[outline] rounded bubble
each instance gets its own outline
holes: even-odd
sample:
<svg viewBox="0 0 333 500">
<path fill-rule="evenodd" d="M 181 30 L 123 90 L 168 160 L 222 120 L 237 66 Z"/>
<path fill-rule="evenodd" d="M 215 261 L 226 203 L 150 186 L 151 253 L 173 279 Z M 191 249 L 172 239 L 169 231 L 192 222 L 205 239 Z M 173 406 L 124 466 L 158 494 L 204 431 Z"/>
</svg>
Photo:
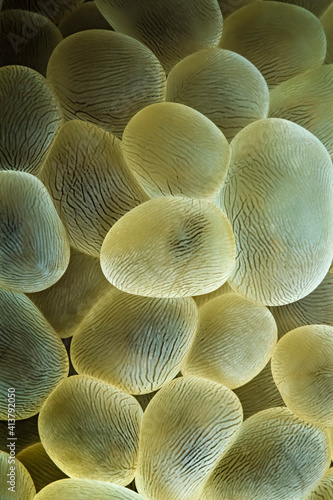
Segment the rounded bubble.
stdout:
<svg viewBox="0 0 333 500">
<path fill-rule="evenodd" d="M 164 298 L 144 297 L 125 293 L 114 288 L 104 296 L 92 309 L 75 334 L 71 347 L 71 355 L 74 366 L 78 373 L 96 377 L 114 385 L 126 392 L 134 394 L 141 394 L 154 391 L 176 376 L 193 340 L 197 319 L 197 308 L 192 298 Z"/>
<path fill-rule="evenodd" d="M 223 212 L 214 205 L 206 201 L 168 196 L 150 200 L 127 213 L 112 227 L 105 239 L 101 251 L 101 267 L 108 280 L 116 287 L 126 292 L 145 296 L 166 297 L 180 297 L 197 295 L 207 293 L 216 289 L 226 281 L 234 266 L 235 252 L 234 238 L 229 221 Z"/>
<path fill-rule="evenodd" d="M 1 399 L 0 410 L 0 419 L 8 419 L 7 389 L 11 387 L 15 389 L 15 420 L 25 419 L 38 413 L 43 403 L 55 387 L 67 376 L 69 367 L 68 358 L 65 347 L 57 335 L 34 304 L 23 294 L 0 289 L 0 307 L 1 311 L 0 324 L 1 339 L 0 350 L 0 356 L 2 360 L 0 368 L 0 385 L 1 393 L 7 395 Z M 24 429 L 28 432 L 31 424 Z M 36 429 L 32 429 L 34 435 Z M 27 439 L 26 433 L 23 439 Z"/>
<path fill-rule="evenodd" d="M 322 325 L 310 325 L 297 328 L 289 332 L 279 340 L 273 353 L 272 360 L 272 371 L 275 382 L 287 406 L 297 415 L 304 420 L 317 425 L 333 427 L 333 355 L 333 327 Z"/>
<path fill-rule="evenodd" d="M 298 125 L 286 120 L 272 118 L 257 121 L 243 129 L 231 143 L 232 155 L 227 178 L 221 192 L 222 206 L 232 224 L 237 246 L 236 266 L 228 280 L 233 289 L 254 301 L 267 305 L 277 306 L 297 301 L 312 292 L 324 278 L 330 267 L 333 256 L 333 227 L 332 223 L 333 203 L 333 175 L 332 162 L 326 149 L 316 137 Z"/>
<path fill-rule="evenodd" d="M 310 12 L 298 6 L 270 1 L 256 1 L 235 12 L 225 21 L 222 39 L 220 43 L 221 47 L 238 53 L 246 58 L 255 65 L 265 78 L 268 85 L 271 88 L 307 70 L 321 66 L 324 61 L 326 53 L 326 39 L 324 31 L 318 19 Z"/>
<path fill-rule="evenodd" d="M 325 432 L 320 428 L 309 424 L 298 418 L 288 408 L 272 408 L 260 412 L 247 419 L 242 426 L 235 440 L 219 462 L 205 485 L 204 490 L 201 496 L 202 500 L 229 500 L 233 498 L 254 498 L 258 500 L 302 500 L 323 476 L 327 470 L 329 463 L 328 441 Z"/>
<path fill-rule="evenodd" d="M 82 376 L 73 376 L 63 381 L 52 393 L 41 409 L 38 423 L 41 441 L 47 453 L 58 467 L 70 477 L 85 479 L 94 479 L 122 485 L 128 485 L 134 477 L 137 461 L 139 431 L 142 415 L 141 407 L 135 398 L 102 381 L 93 378 Z"/>
<path fill-rule="evenodd" d="M 1 118 L 0 129 L 1 138 L 0 151 L 0 170 L 18 170 L 37 175 L 41 167 L 53 139 L 62 122 L 62 116 L 59 105 L 49 85 L 41 75 L 27 67 L 21 66 L 7 66 L 0 69 L 0 114 Z"/>
<path fill-rule="evenodd" d="M 63 112 L 66 119 L 79 119 L 93 123 L 120 137 L 129 120 L 140 110 L 149 105 L 163 100 L 165 92 L 165 74 L 158 60 L 148 48 L 136 40 L 121 33 L 116 33 L 106 30 L 93 29 L 73 34 L 62 41 L 53 52 L 47 68 L 47 78 L 52 85 L 62 107 Z"/>
<path fill-rule="evenodd" d="M 213 299 L 200 308 L 197 331 L 189 352 L 182 368 L 182 373 L 211 379 L 232 389 L 243 385 L 259 374 L 269 360 L 277 341 L 277 329 L 275 321 L 268 309 L 234 293 L 229 293 Z"/>
<path fill-rule="evenodd" d="M 144 414 L 141 428 L 138 467 L 136 482 L 138 490 L 147 500 L 173 500 L 181 498 L 185 500 L 197 497 L 205 481 L 239 430 L 242 422 L 242 410 L 238 399 L 233 392 L 217 383 L 197 377 L 180 377 L 168 383 L 153 397 Z"/>
<path fill-rule="evenodd" d="M 166 100 L 171 101 L 192 107 L 210 119 L 223 133 L 229 142 L 243 128 L 256 120 L 267 117 L 269 102 L 269 91 L 265 79 L 252 63 L 237 53 L 219 48 L 209 48 L 190 55 L 178 63 L 169 74 L 167 80 Z"/>
<path fill-rule="evenodd" d="M 0 285 L 13 291 L 32 292 L 43 290 L 51 286 L 59 280 L 66 270 L 69 262 L 70 250 L 67 234 L 48 193 L 42 182 L 32 175 L 24 172 L 10 171 L 0 171 Z"/>
</svg>

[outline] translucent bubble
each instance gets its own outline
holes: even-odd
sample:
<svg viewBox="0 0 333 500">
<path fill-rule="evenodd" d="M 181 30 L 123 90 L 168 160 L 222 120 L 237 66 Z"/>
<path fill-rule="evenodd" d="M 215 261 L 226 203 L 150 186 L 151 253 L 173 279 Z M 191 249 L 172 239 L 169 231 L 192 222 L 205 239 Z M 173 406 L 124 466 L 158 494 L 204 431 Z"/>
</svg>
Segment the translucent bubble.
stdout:
<svg viewBox="0 0 333 500">
<path fill-rule="evenodd" d="M 210 119 L 223 133 L 229 141 L 243 128 L 254 121 L 267 117 L 269 101 L 269 91 L 265 79 L 252 63 L 240 55 L 230 51 L 219 48 L 210 48 L 195 53 L 180 61 L 170 72 L 167 79 L 167 85 L 166 100 L 175 102 L 192 107 Z"/>
<path fill-rule="evenodd" d="M 171 195 L 186 196 L 194 198 L 210 198 L 218 193 L 225 178 L 229 164 L 230 154 L 230 149 L 226 139 L 221 131 L 207 118 L 190 107 L 175 103 L 160 103 L 146 107 L 135 115 L 128 124 L 124 132 L 122 142 L 125 158 L 140 182 L 151 196 Z"/>
<path fill-rule="evenodd" d="M 14 455 L 0 451 L 0 473 L 2 480 L 0 484 L 0 496 L 1 500 L 34 500 L 36 492 L 32 478 L 25 467 L 16 459 Z M 15 449 L 15 445 L 13 449 Z"/>
<path fill-rule="evenodd" d="M 250 299 L 266 305 L 284 305 L 300 299 L 312 292 L 324 278 L 330 267 L 333 255 L 333 227 L 331 221 L 333 206 L 333 176 L 332 163 L 326 149 L 317 138 L 300 126 L 289 121 L 280 119 L 268 119 L 257 121 L 243 129 L 231 143 L 232 153 L 228 175 L 221 193 L 222 205 L 233 227 L 237 248 L 236 264 L 228 282 L 235 290 Z"/>
<path fill-rule="evenodd" d="M 196 334 L 190 350 L 182 367 L 182 373 L 211 379 L 232 389 L 243 385 L 260 373 L 270 359 L 277 340 L 277 328 L 272 314 L 263 306 L 252 302 L 234 293 L 229 293 L 210 300 L 200 309 Z"/>
<path fill-rule="evenodd" d="M 326 39 L 324 31 L 318 19 L 310 12 L 300 7 L 278 2 L 264 1 L 262 2 L 254 2 L 237 11 L 226 20 L 220 45 L 223 49 L 227 49 L 238 53 L 246 58 L 255 65 L 265 78 L 269 87 L 271 88 L 305 71 L 319 66 L 323 63 L 326 53 Z"/>
<path fill-rule="evenodd" d="M 142 423 L 136 484 L 139 492 L 149 500 L 169 500 L 197 498 L 206 479 L 239 430 L 242 420 L 242 409 L 237 397 L 227 388 L 208 380 L 196 377 L 182 377 L 168 383 L 155 395 L 145 411 Z"/>
<path fill-rule="evenodd" d="M 101 129 L 95 125 L 81 121 L 73 120 L 61 127 L 45 161 L 40 177 L 49 190 L 55 205 L 68 231 L 71 245 L 81 252 L 86 253 L 94 257 L 99 257 L 102 243 L 111 226 L 127 212 L 141 203 L 148 200 L 148 197 L 125 163 L 119 139 Z"/>
<path fill-rule="evenodd" d="M 15 65 L 26 66 L 37 71 L 45 77 L 48 62 L 52 52 L 62 39 L 62 36 L 58 28 L 47 18 L 37 13 L 24 10 L 4 10 L 0 15 L 0 66 Z"/>
<path fill-rule="evenodd" d="M 39 492 L 34 500 L 57 500 L 67 498 L 74 500 L 145 500 L 141 496 L 124 487 L 106 482 L 102 482 L 94 480 L 82 479 L 72 479 L 74 478 L 57 481 L 52 483 Z"/>
<path fill-rule="evenodd" d="M 21 10 L 36 12 L 48 18 L 52 21 L 57 24 L 61 21 L 61 19 L 67 16 L 75 9 L 81 4 L 82 4 L 84 0 L 47 0 L 42 2 L 39 0 L 4 0 L 3 5 L 3 9 L 23 9 Z"/>
<path fill-rule="evenodd" d="M 0 356 L 2 360 L 0 370 L 0 385 L 1 393 L 7 395 L 8 388 L 13 388 L 15 392 L 15 409 L 14 414 L 16 420 L 25 419 L 36 414 L 46 399 L 52 391 L 68 374 L 68 357 L 64 346 L 58 336 L 54 331 L 34 304 L 23 294 L 0 289 L 0 306 L 1 312 L 0 327 L 1 335 Z M 0 419 L 8 419 L 7 396 L 1 399 L 0 410 Z"/>
<path fill-rule="evenodd" d="M 329 427 L 333 427 L 333 386 L 332 382 L 333 372 L 333 327 L 322 325 L 310 325 L 297 328 L 289 332 L 279 340 L 272 357 L 272 373 L 277 386 L 287 406 L 299 417 L 314 424 Z"/>
<path fill-rule="evenodd" d="M 64 39 L 52 53 L 47 70 L 47 78 L 51 83 L 62 107 L 65 119 L 81 119 L 95 124 L 120 137 L 129 120 L 140 110 L 146 106 L 163 100 L 165 91 L 165 74 L 158 60 L 150 50 L 138 41 L 123 34 L 105 30 L 98 30 L 94 29 L 76 33 Z"/>
<path fill-rule="evenodd" d="M 42 443 L 47 453 L 58 467 L 70 477 L 85 479 L 94 479 L 122 485 L 128 485 L 134 477 L 137 461 L 139 429 L 142 416 L 142 410 L 135 398 L 106 383 L 93 378 L 81 376 L 72 376 L 64 381 L 55 389 L 42 407 L 39 418 L 39 431 Z"/>
<path fill-rule="evenodd" d="M 57 332 L 61 338 L 66 338 L 72 336 L 84 318 L 101 296 L 109 290 L 111 286 L 102 273 L 99 260 L 71 249 L 71 257 L 67 270 L 60 280 L 54 285 L 43 291 L 27 295 L 30 298 Z"/>
<path fill-rule="evenodd" d="M 0 113 L 1 117 L 0 132 L 1 136 L 0 153 L 0 170 L 17 170 L 24 171 L 34 174 L 38 173 L 55 134 L 62 122 L 62 117 L 60 108 L 50 87 L 42 76 L 29 68 L 21 66 L 7 66 L 0 69 Z"/>
<path fill-rule="evenodd" d="M 119 31 L 137 39 L 151 49 L 161 62 L 167 73 L 180 60 L 192 53 L 204 48 L 217 45 L 220 39 L 222 31 L 222 15 L 217 0 L 201 0 L 194 2 L 190 0 L 142 0 L 96 0 L 96 4 L 104 16 L 117 32 Z"/>
<path fill-rule="evenodd" d="M 102 15 L 97 7 L 95 2 L 91 1 L 81 5 L 75 10 L 61 21 L 58 26 L 64 38 L 78 32 L 83 31 L 90 29 L 97 29 L 112 30 L 112 27 L 110 25 Z"/>
<path fill-rule="evenodd" d="M 295 122 L 308 130 L 316 136 L 324 145 L 333 159 L 333 65 L 326 65 L 309 71 L 290 79 L 278 86 L 271 92 L 269 117 L 281 118 Z"/>
<path fill-rule="evenodd" d="M 227 279 L 234 265 L 235 252 L 234 239 L 230 224 L 223 212 L 211 203 L 200 200 L 170 197 L 154 198 L 135 208 L 119 220 L 110 230 L 104 241 L 101 252 L 101 266 L 106 277 L 116 287 L 129 293 L 159 297 L 178 297 L 191 296 L 211 292 L 223 284 Z"/>
<path fill-rule="evenodd" d="M 9 171 L 0 171 L 0 286 L 14 290 L 12 291 L 35 292 L 46 289 L 59 280 L 66 270 L 69 262 L 70 250 L 67 234 L 48 193 L 43 184 L 34 176 L 25 172 Z"/>
<path fill-rule="evenodd" d="M 324 475 L 329 465 L 329 458 L 327 437 L 322 429 L 309 424 L 298 418 L 288 408 L 272 408 L 258 413 L 247 419 L 242 426 L 235 440 L 217 465 L 206 484 L 203 493 L 200 498 L 204 500 L 229 500 L 233 498 L 249 498 L 259 500 L 301 500 L 316 484 Z"/>
<path fill-rule="evenodd" d="M 71 348 L 72 361 L 78 373 L 96 377 L 114 385 L 126 392 L 137 394 L 152 392 L 176 376 L 193 340 L 197 319 L 197 309 L 192 297 L 175 299 L 144 297 L 128 294 L 113 288 L 93 308 L 79 328 L 74 337 Z"/>
</svg>

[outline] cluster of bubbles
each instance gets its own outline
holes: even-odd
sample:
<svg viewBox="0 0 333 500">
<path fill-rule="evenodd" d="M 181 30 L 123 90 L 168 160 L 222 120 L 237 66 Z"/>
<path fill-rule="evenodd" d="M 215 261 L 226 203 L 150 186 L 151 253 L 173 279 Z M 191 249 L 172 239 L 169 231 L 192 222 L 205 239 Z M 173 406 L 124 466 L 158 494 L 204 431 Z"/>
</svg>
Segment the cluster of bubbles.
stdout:
<svg viewBox="0 0 333 500">
<path fill-rule="evenodd" d="M 15 391 L 15 493 L 4 479 L 0 482 L 0 500 L 329 500 L 333 498 L 333 295 L 333 5 L 332 0 L 49 0 L 0 0 L 0 474 L 8 477 L 8 389 Z"/>
</svg>

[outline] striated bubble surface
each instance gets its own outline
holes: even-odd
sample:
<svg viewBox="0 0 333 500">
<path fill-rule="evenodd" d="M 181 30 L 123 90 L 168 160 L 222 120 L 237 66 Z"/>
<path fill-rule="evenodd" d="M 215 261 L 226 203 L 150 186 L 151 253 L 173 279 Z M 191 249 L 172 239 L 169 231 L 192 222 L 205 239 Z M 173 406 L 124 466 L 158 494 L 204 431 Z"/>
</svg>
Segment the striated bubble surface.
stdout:
<svg viewBox="0 0 333 500">
<path fill-rule="evenodd" d="M 42 15 L 34 12 L 30 12 L 26 10 L 4 10 L 0 15 L 0 66 L 15 65 L 26 66 L 46 76 L 46 70 L 51 54 L 54 49 L 62 40 L 62 35 L 58 28 L 48 19 Z"/>
<path fill-rule="evenodd" d="M 267 117 L 269 102 L 269 91 L 265 79 L 252 63 L 237 53 L 219 48 L 209 48 L 190 55 L 178 63 L 169 74 L 167 80 L 166 100 L 175 102 L 192 107 L 210 119 L 223 133 L 230 142 L 240 130 L 254 121 Z"/>
<path fill-rule="evenodd" d="M 258 120 L 244 129 L 236 136 L 231 145 L 232 153 L 228 175 L 221 193 L 222 205 L 233 227 L 237 247 L 236 266 L 228 279 L 230 285 L 238 292 L 250 299 L 263 304 L 274 306 L 287 304 L 298 300 L 312 292 L 323 280 L 331 265 L 333 253 L 333 227 L 331 223 L 333 206 L 333 174 L 332 163 L 326 149 L 317 138 L 300 126 L 289 121 L 280 119 Z"/>
<path fill-rule="evenodd" d="M 68 374 L 68 359 L 66 350 L 58 336 L 51 327 L 33 303 L 23 294 L 0 289 L 0 308 L 1 312 L 0 325 L 0 391 L 1 395 L 0 418 L 6 420 L 8 416 L 7 402 L 8 396 L 8 388 L 13 388 L 15 392 L 15 406 L 12 412 L 16 420 L 25 419 L 34 415 L 39 412 L 41 406 L 52 391 Z"/>
<path fill-rule="evenodd" d="M 201 500 L 227 500 L 244 498 L 254 500 L 301 500 L 316 484 L 324 475 L 329 465 L 329 455 L 327 438 L 323 430 L 307 423 L 297 417 L 288 408 L 273 408 L 260 412 L 246 420 L 232 445 L 223 456 L 206 483 Z"/>
<path fill-rule="evenodd" d="M 121 486 L 95 480 L 81 479 L 75 479 L 71 478 L 54 482 L 46 487 L 38 493 L 34 500 L 58 500 L 60 499 L 81 500 L 145 500 L 143 497 L 128 489 Z"/>
<path fill-rule="evenodd" d="M 0 496 L 1 500 L 32 500 L 35 498 L 36 490 L 32 479 L 26 468 L 16 459 L 9 454 L 2 451 L 0 451 L 0 474 L 2 479 L 0 485 Z"/>
<path fill-rule="evenodd" d="M 72 361 L 78 373 L 96 377 L 114 385 L 127 392 L 134 394 L 141 394 L 154 391 L 176 376 L 193 340 L 197 321 L 197 308 L 192 298 L 163 298 L 145 297 L 127 294 L 114 288 L 104 296 L 92 309 L 75 334 L 71 348 Z"/>
<path fill-rule="evenodd" d="M 232 389 L 243 385 L 259 374 L 269 360 L 277 341 L 277 328 L 273 316 L 264 306 L 254 303 L 235 293 L 228 293 L 211 300 L 200 308 L 198 322 L 198 327 L 190 350 L 182 367 L 182 373 L 189 375 L 195 375 L 213 380 Z"/>
<path fill-rule="evenodd" d="M 145 296 L 166 297 L 180 297 L 198 295 L 210 292 L 216 289 L 226 281 L 234 266 L 235 250 L 234 238 L 230 224 L 224 213 L 214 205 L 206 201 L 173 197 L 170 196 L 152 199 L 129 212 L 112 227 L 105 239 L 101 251 L 101 267 L 108 280 L 116 287 L 126 292 Z"/>
<path fill-rule="evenodd" d="M 332 159 L 333 156 L 333 64 L 327 65 L 308 71 L 289 80 L 276 87 L 270 94 L 270 104 L 269 117 L 281 118 L 295 122 L 311 132 L 321 141 L 328 151 Z"/>
<path fill-rule="evenodd" d="M 272 358 L 272 375 L 286 405 L 298 416 L 308 422 L 325 427 L 333 427 L 333 327 L 322 325 L 310 325 L 297 328 L 289 332 L 281 338 L 275 348 Z"/>
<path fill-rule="evenodd" d="M 147 107 L 135 115 L 128 124 L 123 135 L 122 144 L 126 161 L 150 196 L 168 195 L 185 196 L 195 198 L 210 198 L 217 195 L 225 178 L 229 164 L 230 150 L 228 143 L 222 132 L 208 119 L 196 110 L 178 103 L 159 103 Z"/>
<path fill-rule="evenodd" d="M 133 480 L 137 462 L 139 430 L 142 416 L 142 410 L 135 398 L 102 381 L 90 377 L 80 376 L 72 376 L 64 381 L 55 389 L 42 407 L 39 418 L 39 431 L 42 443 L 47 453 L 57 466 L 66 474 L 71 477 L 81 479 L 94 479 L 122 485 L 127 485 Z"/>
<path fill-rule="evenodd" d="M 40 177 L 48 189 L 59 214 L 68 231 L 71 245 L 79 251 L 98 258 L 103 241 L 111 226 L 127 212 L 141 203 L 149 200 L 148 196 L 130 171 L 125 162 L 119 139 L 93 124 L 77 120 L 73 120 L 65 124 L 60 130 L 50 150 L 41 172 Z"/>
<path fill-rule="evenodd" d="M 246 58 L 255 65 L 265 78 L 268 85 L 271 88 L 307 70 L 320 66 L 324 61 L 326 54 L 326 39 L 324 31 L 319 21 L 314 14 L 298 6 L 272 1 L 263 1 L 261 2 L 254 2 L 235 12 L 225 21 L 222 39 L 220 43 L 221 47 L 238 53 Z"/>
<path fill-rule="evenodd" d="M 97 5 L 103 15 L 114 28 L 114 29 L 137 39 L 151 49 L 161 62 L 167 73 L 180 60 L 192 53 L 204 48 L 217 45 L 221 37 L 223 21 L 220 9 L 217 0 L 198 0 L 194 2 L 190 0 L 141 0 L 96 0 Z"/>
<path fill-rule="evenodd" d="M 47 78 L 52 85 L 62 107 L 63 112 L 66 119 L 81 119 L 95 124 L 120 137 L 129 120 L 140 110 L 149 105 L 163 100 L 165 92 L 165 74 L 158 60 L 150 50 L 138 41 L 126 35 L 105 30 L 88 30 L 66 37 L 53 52 L 47 68 Z"/>
<path fill-rule="evenodd" d="M 136 484 L 139 492 L 149 500 L 172 500 L 197 498 L 205 481 L 238 432 L 242 421 L 242 410 L 238 399 L 232 391 L 217 383 L 197 377 L 182 377 L 168 383 L 156 394 L 149 404 L 144 414 L 140 436 L 138 471 L 136 477 Z"/>
<path fill-rule="evenodd" d="M 70 250 L 67 234 L 48 193 L 43 184 L 34 176 L 25 172 L 9 171 L 0 171 L 0 285 L 13 291 L 34 292 L 46 289 L 59 280 L 66 270 L 69 262 Z"/>
<path fill-rule="evenodd" d="M 18 170 L 37 175 L 54 137 L 62 122 L 62 116 L 59 105 L 50 87 L 44 78 L 36 72 L 26 67 L 20 66 L 7 66 L 0 69 L 0 114 L 1 118 L 0 129 L 1 142 L 0 147 L 0 170 Z"/>
</svg>

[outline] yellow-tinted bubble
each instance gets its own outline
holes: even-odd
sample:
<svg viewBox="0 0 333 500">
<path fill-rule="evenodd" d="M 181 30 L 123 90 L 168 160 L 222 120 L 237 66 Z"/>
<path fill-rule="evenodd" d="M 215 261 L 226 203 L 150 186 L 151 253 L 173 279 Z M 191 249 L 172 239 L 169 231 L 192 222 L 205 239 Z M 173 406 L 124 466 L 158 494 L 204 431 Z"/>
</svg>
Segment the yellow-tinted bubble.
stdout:
<svg viewBox="0 0 333 500">
<path fill-rule="evenodd" d="M 234 293 L 229 293 L 213 299 L 200 308 L 197 331 L 190 350 L 182 367 L 182 373 L 211 379 L 232 389 L 243 385 L 260 373 L 270 359 L 277 340 L 277 329 L 275 321 L 271 313 L 263 306 L 252 302 Z"/>
<path fill-rule="evenodd" d="M 140 110 L 146 106 L 163 100 L 165 91 L 165 74 L 158 60 L 148 48 L 136 40 L 123 34 L 105 30 L 89 30 L 76 33 L 64 39 L 53 52 L 47 70 L 47 78 L 51 83 L 62 107 L 66 119 L 81 119 L 95 124 L 120 137 L 129 120 Z"/>
<path fill-rule="evenodd" d="M 265 80 L 256 67 L 243 57 L 233 52 L 219 48 L 210 48 L 195 53 L 180 61 L 170 72 L 167 79 L 167 85 L 166 100 L 175 102 L 192 107 L 210 119 L 223 133 L 229 141 L 243 128 L 254 121 L 267 117 L 269 101 L 269 91 Z"/>
<path fill-rule="evenodd" d="M 332 162 L 326 149 L 316 137 L 298 125 L 283 119 L 267 119 L 257 121 L 243 129 L 231 143 L 232 154 L 227 178 L 221 192 L 222 205 L 233 227 L 238 252 L 235 267 L 228 281 L 235 290 L 250 299 L 266 305 L 284 305 L 300 299 L 312 292 L 324 278 L 330 267 L 333 255 L 333 227 L 332 222 L 333 200 L 333 175 Z"/>
<path fill-rule="evenodd" d="M 148 197 L 125 163 L 122 152 L 120 140 L 95 125 L 81 121 L 74 120 L 67 123 L 60 129 L 47 157 L 40 175 L 41 179 L 48 188 L 58 212 L 68 231 L 71 245 L 79 251 L 98 258 L 102 243 L 111 226 L 127 212 L 141 203 L 148 200 Z"/>
<path fill-rule="evenodd" d="M 137 463 L 138 443 L 138 438 L 142 412 L 140 405 L 133 397 L 108 384 L 93 378 L 82 376 L 72 376 L 64 381 L 54 390 L 41 409 L 39 419 L 39 431 L 42 443 L 47 453 L 58 467 L 70 477 L 86 479 L 94 479 L 124 485 L 129 484 L 133 479 Z"/>
<path fill-rule="evenodd" d="M 129 393 L 138 394 L 154 391 L 178 374 L 181 364 L 190 347 L 195 332 L 197 316 L 197 308 L 192 298 L 179 298 L 175 299 L 144 297 L 128 294 L 112 288 L 93 308 L 75 334 L 71 348 L 71 355 L 74 366 L 78 373 L 99 378 Z"/>
<path fill-rule="evenodd" d="M 149 404 L 144 414 L 141 428 L 138 467 L 136 482 L 139 493 L 149 500 L 183 500 L 197 498 L 206 479 L 239 430 L 242 422 L 242 410 L 238 399 L 233 392 L 217 383 L 197 377 L 181 377 L 166 384 L 154 397 Z"/>
<path fill-rule="evenodd" d="M 0 114 L 1 118 L 0 129 L 1 138 L 0 151 L 0 170 L 17 170 L 24 171 L 34 174 L 38 173 L 55 134 L 62 122 L 62 117 L 59 105 L 50 87 L 44 78 L 38 73 L 26 67 L 20 66 L 7 66 L 0 69 Z"/>
<path fill-rule="evenodd" d="M 58 28 L 49 20 L 42 15 L 24 10 L 6 10 L 0 13 L 0 66 L 15 65 L 27 66 L 37 71 L 45 76 L 48 62 L 52 52 L 62 39 L 62 36 Z"/>
<path fill-rule="evenodd" d="M 167 73 L 180 60 L 192 53 L 204 48 L 217 45 L 220 39 L 222 31 L 222 16 L 217 0 L 199 0 L 194 2 L 190 0 L 148 0 L 96 0 L 96 4 L 104 16 L 115 29 L 137 39 L 150 48 L 159 59 Z"/>
<path fill-rule="evenodd" d="M 322 426 L 333 427 L 333 327 L 322 325 L 310 325 L 297 328 L 289 332 L 279 340 L 272 357 L 272 373 L 278 388 L 287 406 L 297 415 L 306 421 Z"/>
<path fill-rule="evenodd" d="M 122 142 L 125 157 L 129 165 L 150 196 L 171 195 L 186 196 L 194 198 L 210 198 L 218 193 L 225 178 L 229 164 L 230 150 L 228 143 L 222 132 L 208 119 L 203 115 L 190 107 L 175 103 L 159 103 L 145 108 L 135 115 L 128 124 L 124 132 Z"/>
<path fill-rule="evenodd" d="M 46 399 L 52 391 L 68 374 L 68 358 L 65 347 L 57 335 L 34 304 L 23 294 L 0 289 L 0 308 L 1 312 L 0 325 L 0 357 L 1 361 L 0 370 L 0 382 L 1 394 L 7 395 L 1 399 L 0 412 L 0 419 L 7 419 L 9 414 L 7 399 L 8 388 L 13 389 L 15 406 L 11 413 L 15 416 L 16 420 L 25 419 L 36 414 Z"/>
<path fill-rule="evenodd" d="M 69 263 L 70 249 L 66 232 L 49 195 L 43 184 L 34 176 L 25 172 L 9 171 L 0 171 L 0 286 L 14 290 L 12 291 L 34 292 L 46 289 L 59 280 L 64 273 Z"/>
<path fill-rule="evenodd" d="M 310 12 L 300 7 L 283 3 L 268 1 L 254 2 L 237 11 L 226 20 L 220 45 L 221 47 L 238 53 L 246 58 L 256 66 L 265 78 L 269 87 L 273 87 L 305 71 L 319 66 L 323 63 L 326 53 L 326 39 L 324 31 L 318 19 Z"/>
<path fill-rule="evenodd" d="M 67 499 L 74 500 L 145 500 L 143 497 L 124 487 L 106 482 L 102 482 L 94 480 L 82 479 L 66 479 L 52 483 L 39 492 L 33 500 L 63 500 Z"/>
<path fill-rule="evenodd" d="M 298 418 L 288 408 L 272 408 L 258 413 L 245 421 L 235 440 L 219 462 L 205 485 L 201 500 L 225 500 L 236 499 L 275 500 L 301 500 L 316 484 L 324 475 L 329 465 L 329 454 L 327 438 L 325 432 L 320 428 L 309 424 Z"/>
<path fill-rule="evenodd" d="M 106 277 L 116 287 L 127 292 L 146 296 L 165 297 L 183 297 L 207 293 L 216 289 L 226 281 L 234 266 L 235 252 L 234 238 L 229 221 L 223 212 L 213 204 L 200 200 L 173 197 L 169 196 L 150 200 L 133 209 L 119 220 L 110 230 L 104 241 L 101 252 L 101 266 Z"/>
</svg>

